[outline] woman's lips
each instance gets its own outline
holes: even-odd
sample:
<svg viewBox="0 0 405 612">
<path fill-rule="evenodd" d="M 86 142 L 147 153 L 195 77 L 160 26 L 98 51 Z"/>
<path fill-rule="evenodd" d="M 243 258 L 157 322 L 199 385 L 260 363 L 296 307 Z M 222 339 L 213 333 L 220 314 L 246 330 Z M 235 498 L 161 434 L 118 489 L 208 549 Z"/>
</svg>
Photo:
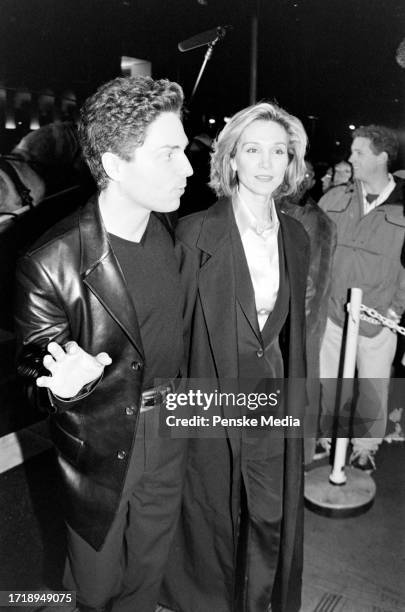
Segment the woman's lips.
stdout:
<svg viewBox="0 0 405 612">
<path fill-rule="evenodd" d="M 274 177 L 269 175 L 257 175 L 255 176 L 256 180 L 258 180 L 264 182 L 268 182 L 272 181 Z"/>
</svg>

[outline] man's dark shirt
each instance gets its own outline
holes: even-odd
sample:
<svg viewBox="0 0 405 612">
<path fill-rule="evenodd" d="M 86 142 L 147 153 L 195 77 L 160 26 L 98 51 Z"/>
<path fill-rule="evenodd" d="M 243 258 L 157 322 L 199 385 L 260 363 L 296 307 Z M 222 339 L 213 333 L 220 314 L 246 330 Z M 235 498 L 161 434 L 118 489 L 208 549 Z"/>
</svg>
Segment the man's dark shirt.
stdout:
<svg viewBox="0 0 405 612">
<path fill-rule="evenodd" d="M 134 242 L 109 234 L 109 239 L 116 257 L 120 265 L 136 310 L 145 356 L 144 389 L 155 386 L 154 378 L 168 379 L 176 377 L 179 371 L 183 355 L 182 312 L 182 295 L 179 274 L 171 237 L 158 219 L 152 213 L 141 242 Z"/>
</svg>

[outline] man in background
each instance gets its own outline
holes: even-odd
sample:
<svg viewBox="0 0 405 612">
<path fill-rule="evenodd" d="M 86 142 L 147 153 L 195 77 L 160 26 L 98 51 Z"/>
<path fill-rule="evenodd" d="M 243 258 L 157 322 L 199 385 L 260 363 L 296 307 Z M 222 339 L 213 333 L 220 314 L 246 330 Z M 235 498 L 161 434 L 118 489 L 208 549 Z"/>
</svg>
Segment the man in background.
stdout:
<svg viewBox="0 0 405 612">
<path fill-rule="evenodd" d="M 320 352 L 320 372 L 323 385 L 322 399 L 323 417 L 333 415 L 336 401 L 336 384 L 342 357 L 343 333 L 349 289 L 354 287 L 363 289 L 362 303 L 398 323 L 405 308 L 405 270 L 401 260 L 405 231 L 404 205 L 405 201 L 404 182 L 396 181 L 389 172 L 390 164 L 395 160 L 398 150 L 398 141 L 393 132 L 384 126 L 370 125 L 354 130 L 350 161 L 353 165 L 355 182 L 337 187 L 327 192 L 318 204 L 337 225 L 337 244 L 331 276 L 332 282 L 327 324 Z M 375 469 L 374 456 L 384 436 L 386 427 L 389 380 L 397 342 L 396 334 L 376 321 L 370 322 L 361 320 L 357 350 L 357 366 L 359 381 L 359 392 L 354 421 L 363 425 L 357 429 L 358 436 L 352 439 L 353 450 L 350 460 L 353 466 L 369 472 Z M 328 439 L 321 441 L 328 448 Z"/>
</svg>

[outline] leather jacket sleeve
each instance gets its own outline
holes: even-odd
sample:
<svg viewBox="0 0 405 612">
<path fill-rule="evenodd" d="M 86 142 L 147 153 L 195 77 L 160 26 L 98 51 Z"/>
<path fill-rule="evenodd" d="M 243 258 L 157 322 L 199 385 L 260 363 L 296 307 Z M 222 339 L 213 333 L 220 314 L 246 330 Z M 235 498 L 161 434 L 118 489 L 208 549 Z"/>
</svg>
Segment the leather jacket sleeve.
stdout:
<svg viewBox="0 0 405 612">
<path fill-rule="evenodd" d="M 39 389 L 36 385 L 36 379 L 43 375 L 48 376 L 49 372 L 43 365 L 43 358 L 47 353 L 47 346 L 52 340 L 62 345 L 72 339 L 68 318 L 62 303 L 62 299 L 58 299 L 58 291 L 51 281 L 50 276 L 41 264 L 32 257 L 26 256 L 18 262 L 15 315 L 17 338 L 17 372 L 21 379 L 29 399 L 38 409 L 53 413 L 73 409 L 78 405 L 80 401 L 89 395 L 102 380 L 102 375 L 96 380 L 84 386 L 75 397 L 67 399 L 59 398 L 46 389 Z"/>
<path fill-rule="evenodd" d="M 25 256 L 18 261 L 16 280 L 15 313 L 15 319 L 17 339 L 17 371 L 22 380 L 28 396 L 38 409 L 55 412 L 47 392 L 36 387 L 35 379 L 39 376 L 48 374 L 42 363 L 43 358 L 47 351 L 47 346 L 50 341 L 55 341 L 63 345 L 71 339 L 68 319 L 56 290 L 47 272 L 41 264 L 33 256 Z"/>
</svg>

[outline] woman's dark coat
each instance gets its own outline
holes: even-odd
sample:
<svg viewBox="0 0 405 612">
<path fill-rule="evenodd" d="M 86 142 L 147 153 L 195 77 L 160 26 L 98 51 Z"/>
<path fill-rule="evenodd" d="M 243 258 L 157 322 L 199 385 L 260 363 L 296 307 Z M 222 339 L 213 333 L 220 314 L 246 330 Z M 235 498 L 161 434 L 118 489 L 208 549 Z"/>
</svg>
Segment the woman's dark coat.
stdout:
<svg viewBox="0 0 405 612">
<path fill-rule="evenodd" d="M 308 406 L 305 423 L 306 427 L 305 446 L 305 463 L 310 463 L 313 458 L 318 427 L 320 404 L 320 371 L 319 360 L 321 344 L 326 326 L 331 282 L 331 277 L 333 258 L 336 246 L 336 225 L 310 197 L 306 202 L 303 206 L 285 200 L 280 203 L 281 210 L 301 223 L 308 234 L 310 245 L 310 262 L 306 295 L 306 336 L 307 382 L 307 394 Z"/>
<path fill-rule="evenodd" d="M 161 602 L 180 612 L 233 612 L 242 609 L 234 605 L 234 593 L 240 579 L 234 574 L 240 505 L 241 475 L 241 447 L 239 438 L 230 436 L 223 439 L 191 439 L 181 522 L 169 561 Z M 235 268 L 231 247 L 231 225 L 234 221 L 231 202 L 224 198 L 204 212 L 194 214 L 180 221 L 178 229 L 178 246 L 183 282 L 187 297 L 185 312 L 187 340 L 190 347 L 189 362 L 189 378 L 214 377 L 220 379 L 236 379 L 238 375 L 236 324 Z M 272 612 L 294 612 L 300 609 L 303 513 L 302 439 L 286 438 L 283 514 L 280 553 L 272 599 Z M 284 368 L 289 387 L 287 414 L 303 419 L 302 410 L 304 403 L 293 378 L 305 378 L 304 353 L 305 293 L 309 252 L 308 239 L 300 223 L 284 214 L 279 212 L 280 225 L 290 286 L 290 313 L 285 328 Z M 254 612 L 265 612 L 256 607 Z M 253 612 L 252 608 L 242 608 Z"/>
</svg>

